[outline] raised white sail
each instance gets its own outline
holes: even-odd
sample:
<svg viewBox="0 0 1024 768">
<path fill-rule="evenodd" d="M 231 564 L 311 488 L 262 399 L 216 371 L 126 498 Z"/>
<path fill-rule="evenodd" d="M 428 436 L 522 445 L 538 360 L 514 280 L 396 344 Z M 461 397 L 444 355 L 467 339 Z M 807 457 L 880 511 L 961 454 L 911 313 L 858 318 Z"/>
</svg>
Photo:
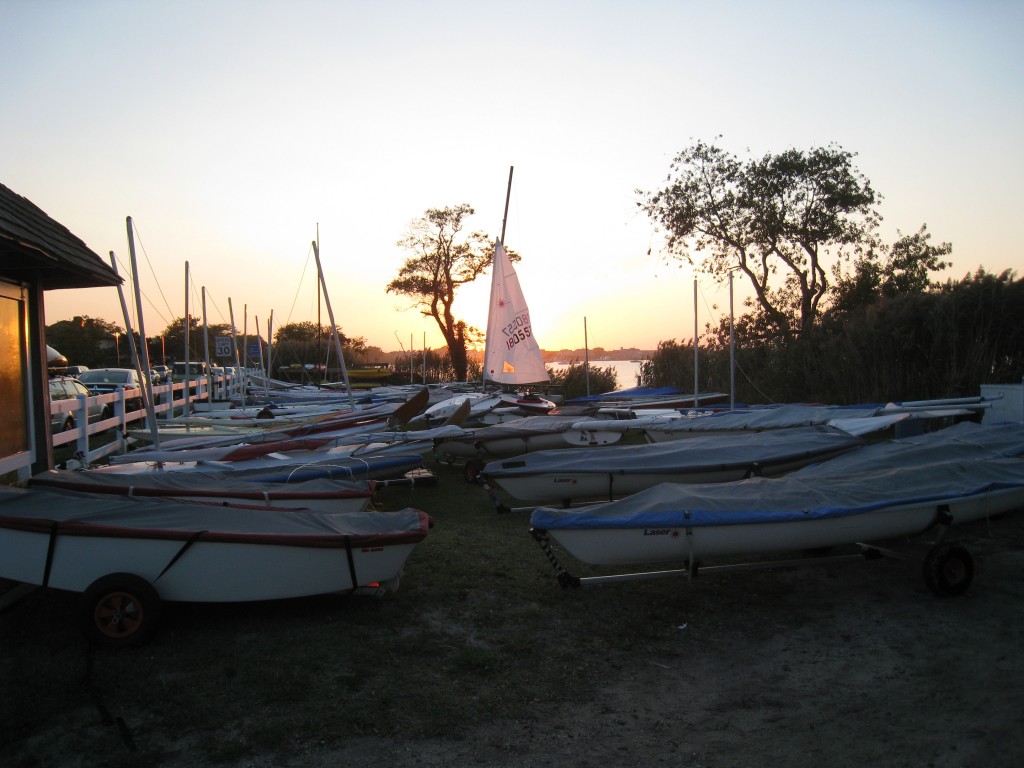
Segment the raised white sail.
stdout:
<svg viewBox="0 0 1024 768">
<path fill-rule="evenodd" d="M 525 384 L 550 381 L 538 343 L 533 333 L 528 306 L 521 289 L 517 275 L 501 241 L 497 240 L 492 270 L 492 281 L 486 339 L 484 377 L 488 380 L 505 384 Z"/>
</svg>

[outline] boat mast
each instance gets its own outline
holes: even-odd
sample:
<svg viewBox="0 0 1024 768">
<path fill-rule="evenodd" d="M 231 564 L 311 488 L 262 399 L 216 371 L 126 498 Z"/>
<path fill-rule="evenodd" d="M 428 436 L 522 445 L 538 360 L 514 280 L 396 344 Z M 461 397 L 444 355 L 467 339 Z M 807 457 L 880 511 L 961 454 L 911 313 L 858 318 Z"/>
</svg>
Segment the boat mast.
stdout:
<svg viewBox="0 0 1024 768">
<path fill-rule="evenodd" d="M 129 311 L 124 296 L 123 289 L 119 282 L 117 290 L 125 322 L 127 335 L 132 358 L 137 374 L 140 378 L 140 386 L 143 392 L 143 402 L 146 410 L 149 427 L 153 435 L 154 445 L 159 449 L 159 438 L 152 398 L 151 379 L 149 389 L 141 377 L 141 367 L 139 354 L 129 318 Z M 116 257 L 112 250 L 110 256 L 113 271 L 117 275 Z M 149 379 L 147 371 L 146 379 Z"/>
<path fill-rule="evenodd" d="M 254 321 L 256 337 L 256 341 L 258 346 L 258 358 L 254 360 L 254 364 L 258 364 L 259 373 L 264 385 L 264 392 L 269 391 L 269 384 L 266 377 L 266 368 L 263 348 L 264 346 L 261 334 L 260 322 L 257 314 L 254 314 Z M 269 352 L 269 344 L 268 346 L 268 354 Z"/>
<path fill-rule="evenodd" d="M 504 245 L 505 236 L 511 188 L 514 166 L 510 166 L 504 210 L 503 218 L 500 241 Z"/>
<path fill-rule="evenodd" d="M 206 390 L 207 402 L 212 406 L 213 397 L 212 384 L 212 373 L 208 339 L 207 311 L 206 306 L 206 289 L 203 285 L 201 289 L 203 328 L 204 359 L 206 367 Z"/>
<path fill-rule="evenodd" d="M 266 371 L 266 375 L 265 379 L 266 383 L 265 391 L 269 398 L 270 385 L 272 369 L 272 347 L 271 340 L 273 336 L 272 330 L 273 326 L 273 310 L 271 310 L 267 326 L 268 339 L 267 344 Z"/>
<path fill-rule="evenodd" d="M 148 343 L 144 328 L 144 317 L 141 299 L 141 291 L 138 278 L 137 260 L 133 234 L 133 221 L 129 215 L 126 219 L 126 224 L 132 273 L 137 319 L 140 341 L 142 346 L 141 357 L 137 361 L 137 366 L 140 379 L 140 383 L 146 396 L 150 409 L 153 401 L 152 380 L 149 374 L 150 364 L 148 349 Z M 152 419 L 151 428 L 156 432 L 155 414 L 151 412 L 147 415 Z"/>
<path fill-rule="evenodd" d="M 695 410 L 699 405 L 699 396 L 698 392 L 699 380 L 699 349 L 698 345 L 699 329 L 697 312 L 698 294 L 698 282 L 696 278 L 694 280 L 694 337 L 693 341 L 694 349 L 694 397 L 693 402 Z"/>
<path fill-rule="evenodd" d="M 182 415 L 187 417 L 190 411 L 191 398 L 190 351 L 190 328 L 189 297 L 190 277 L 189 262 L 185 261 L 185 305 L 184 328 L 184 360 L 185 372 L 183 396 L 183 408 Z M 173 392 L 172 394 L 172 404 L 173 402 Z"/>
<path fill-rule="evenodd" d="M 504 248 L 504 242 L 506 230 L 507 220 L 514 166 L 510 166 L 506 192 L 502 224 L 500 237 L 498 241 Z M 485 335 L 485 343 L 484 364 L 481 374 L 482 388 L 486 388 L 487 374 L 487 365 L 489 358 L 490 338 L 490 334 Z M 492 262 L 492 273 L 494 267 Z M 489 307 L 489 312 L 493 309 Z"/>
<path fill-rule="evenodd" d="M 332 307 L 326 286 L 319 253 L 319 248 L 317 242 L 313 241 L 314 254 L 317 266 L 319 280 L 328 314 L 333 338 L 343 377 L 344 384 L 348 395 L 351 408 L 355 411 L 355 404 L 350 382 L 335 321 Z"/>
<path fill-rule="evenodd" d="M 589 352 L 589 346 L 587 326 L 587 319 L 584 315 L 584 349 L 585 357 L 584 364 L 586 388 L 586 394 L 588 398 L 590 395 L 590 375 Z"/>
<path fill-rule="evenodd" d="M 324 360 L 324 370 L 323 374 L 318 376 L 317 381 L 317 388 L 320 389 L 322 383 L 326 381 L 329 363 L 329 350 L 327 359 L 324 358 L 322 347 L 322 324 L 321 315 L 322 287 L 318 278 L 317 289 L 318 298 L 317 307 L 317 356 L 316 361 L 318 367 L 321 360 Z M 319 238 L 319 225 L 317 222 L 316 227 L 316 246 L 318 250 Z"/>
<path fill-rule="evenodd" d="M 231 296 L 228 301 L 231 332 L 232 350 L 236 376 L 231 377 L 232 383 L 232 389 L 238 392 L 238 388 L 241 374 L 239 353 L 237 341 L 237 332 L 236 330 Z"/>
</svg>

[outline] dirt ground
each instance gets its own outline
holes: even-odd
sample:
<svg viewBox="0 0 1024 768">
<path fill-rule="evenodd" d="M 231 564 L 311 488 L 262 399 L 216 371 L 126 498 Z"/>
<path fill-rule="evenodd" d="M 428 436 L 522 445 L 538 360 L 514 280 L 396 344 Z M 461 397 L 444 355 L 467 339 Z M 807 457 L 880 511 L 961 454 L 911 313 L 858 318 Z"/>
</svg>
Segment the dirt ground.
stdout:
<svg viewBox="0 0 1024 768">
<path fill-rule="evenodd" d="M 1011 768 L 1024 763 L 1024 516 L 1020 513 L 963 528 L 957 537 L 975 554 L 977 570 L 972 588 L 960 598 L 938 598 L 928 591 L 914 561 L 893 560 L 700 576 L 694 583 L 661 581 L 666 604 L 657 615 L 671 617 L 671 625 L 655 628 L 662 639 L 648 652 L 611 652 L 606 660 L 590 661 L 597 694 L 587 700 L 538 700 L 530 719 L 489 722 L 456 739 L 414 740 L 357 738 L 336 749 L 308 743 L 283 762 L 280 757 L 246 757 L 235 766 L 304 768 L 314 766 L 492 766 L 504 768 L 637 766 L 716 767 L 880 766 Z M 35 752 L 46 760 L 31 765 L 92 765 L 97 756 L 61 754 L 56 738 L 52 747 Z M 165 765 L 176 768 L 204 764 L 183 742 Z M 620 585 L 586 586 L 566 599 L 585 600 L 600 611 L 601 591 Z M 67 722 L 68 730 L 94 726 Z"/>
<path fill-rule="evenodd" d="M 898 766 L 1009 768 L 1024 762 L 1024 514 L 974 526 L 966 538 L 977 564 L 974 584 L 964 597 L 935 598 L 917 575 L 917 563 L 894 561 L 706 577 L 729 580 L 722 589 L 749 593 L 746 609 L 724 619 L 706 611 L 699 592 L 704 584 L 686 585 L 691 594 L 679 603 L 678 653 L 637 656 L 619 668 L 593 669 L 604 680 L 594 700 L 538 702 L 536 721 L 492 723 L 456 743 L 352 743 L 342 751 L 298 757 L 289 765 L 496 766 L 511 768 L 530 766 L 684 766 L 691 767 Z M 689 620 L 687 605 L 704 619 Z"/>
</svg>

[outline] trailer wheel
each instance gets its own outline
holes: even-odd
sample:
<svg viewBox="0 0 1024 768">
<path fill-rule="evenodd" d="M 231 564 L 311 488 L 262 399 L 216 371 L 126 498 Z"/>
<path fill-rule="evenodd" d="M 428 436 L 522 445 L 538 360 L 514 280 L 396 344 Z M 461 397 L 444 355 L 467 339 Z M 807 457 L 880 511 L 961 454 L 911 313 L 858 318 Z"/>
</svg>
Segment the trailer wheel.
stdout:
<svg viewBox="0 0 1024 768">
<path fill-rule="evenodd" d="M 115 573 L 102 577 L 91 584 L 82 594 L 79 604 L 79 618 L 81 626 L 89 640 L 95 644 L 111 647 L 124 647 L 143 643 L 152 633 L 160 617 L 161 602 L 156 590 L 145 579 L 129 573 Z"/>
<path fill-rule="evenodd" d="M 937 545 L 931 549 L 925 559 L 923 570 L 926 583 L 935 594 L 941 597 L 951 597 L 963 595 L 972 583 L 974 572 L 974 559 L 963 545 L 950 543 Z"/>
</svg>

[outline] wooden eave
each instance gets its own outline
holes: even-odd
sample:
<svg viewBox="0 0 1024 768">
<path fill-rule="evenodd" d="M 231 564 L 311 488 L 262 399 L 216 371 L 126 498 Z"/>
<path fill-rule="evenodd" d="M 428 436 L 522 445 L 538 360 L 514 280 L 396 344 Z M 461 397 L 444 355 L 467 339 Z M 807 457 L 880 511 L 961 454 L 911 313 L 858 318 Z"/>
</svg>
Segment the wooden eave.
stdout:
<svg viewBox="0 0 1024 768">
<path fill-rule="evenodd" d="M 122 282 L 121 278 L 76 236 L 28 200 L 0 183 L 0 277 L 13 281 L 39 285 L 43 290 L 115 286 Z"/>
</svg>

